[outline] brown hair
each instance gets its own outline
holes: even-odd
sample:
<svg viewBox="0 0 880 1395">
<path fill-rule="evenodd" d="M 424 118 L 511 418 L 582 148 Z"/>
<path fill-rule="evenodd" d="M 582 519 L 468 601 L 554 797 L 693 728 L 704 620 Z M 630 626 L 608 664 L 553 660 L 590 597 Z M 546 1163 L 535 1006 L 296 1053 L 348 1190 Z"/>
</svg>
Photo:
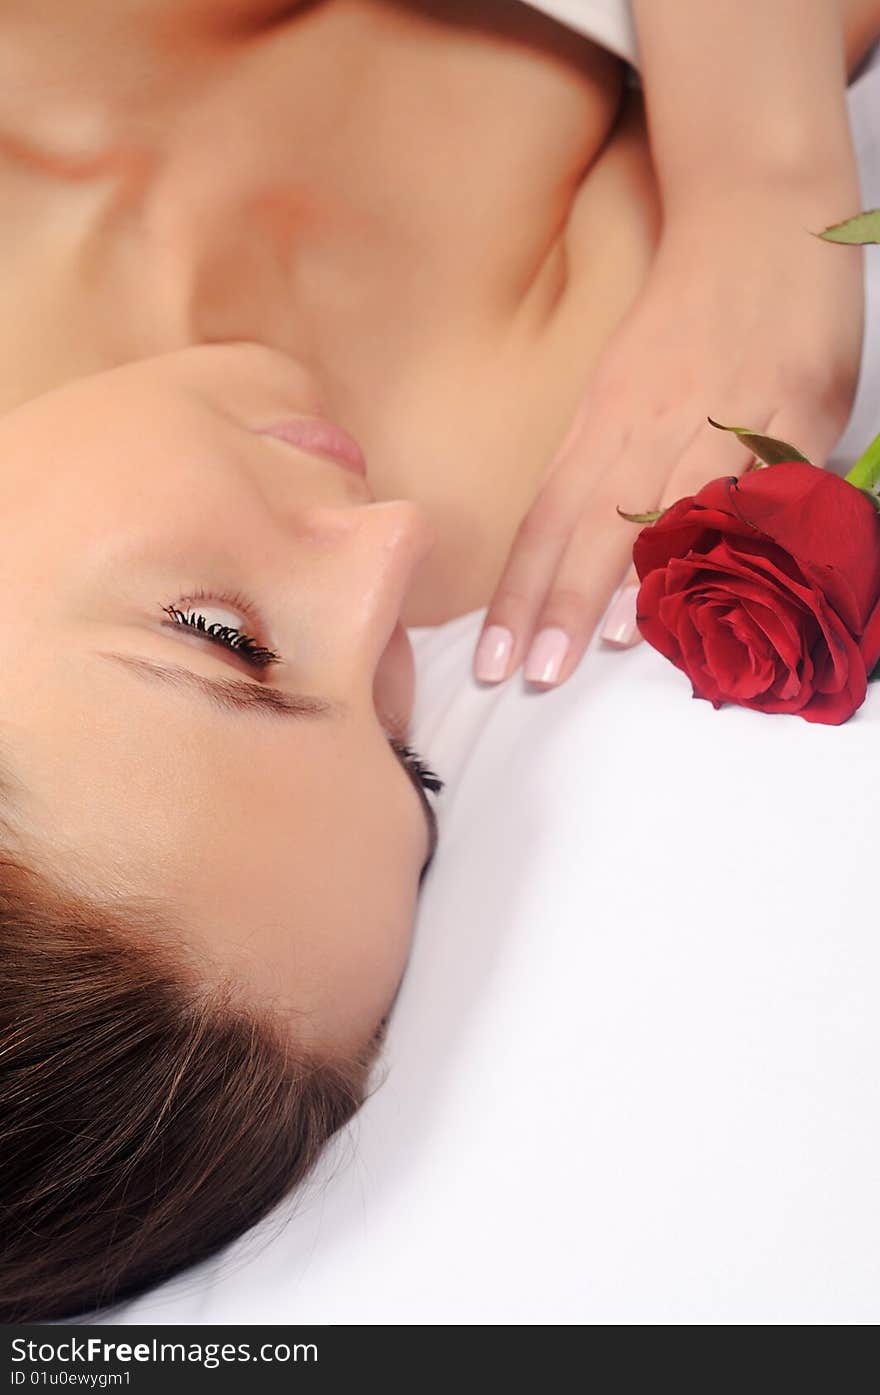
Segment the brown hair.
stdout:
<svg viewBox="0 0 880 1395">
<path fill-rule="evenodd" d="M 123 910 L 71 895 L 9 854 L 0 855 L 0 1322 L 16 1323 L 76 1316 L 131 1297 L 210 1255 L 249 1229 L 306 1176 L 328 1140 L 362 1105 L 381 1031 L 357 1054 L 341 1061 L 312 1056 L 297 1046 L 288 1023 L 269 1011 L 246 1005 L 230 981 L 216 982 L 198 972 L 165 923 L 148 908 Z"/>
</svg>

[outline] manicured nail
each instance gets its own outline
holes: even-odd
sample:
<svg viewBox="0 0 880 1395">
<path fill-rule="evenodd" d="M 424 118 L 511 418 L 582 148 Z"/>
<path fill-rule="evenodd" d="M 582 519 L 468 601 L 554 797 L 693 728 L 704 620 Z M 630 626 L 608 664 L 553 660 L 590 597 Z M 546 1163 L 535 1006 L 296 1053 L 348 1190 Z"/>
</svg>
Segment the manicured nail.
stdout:
<svg viewBox="0 0 880 1395">
<path fill-rule="evenodd" d="M 603 641 L 622 647 L 628 646 L 637 635 L 641 638 L 636 622 L 636 600 L 640 585 L 629 584 L 619 590 L 608 611 L 600 636 Z"/>
<path fill-rule="evenodd" d="M 513 637 L 510 630 L 503 626 L 491 625 L 484 630 L 477 647 L 475 658 L 475 674 L 480 681 L 495 682 L 504 679 L 513 646 Z"/>
<path fill-rule="evenodd" d="M 540 630 L 529 649 L 525 665 L 524 676 L 527 681 L 552 683 L 556 681 L 569 646 L 569 638 L 565 631 L 555 626 Z"/>
</svg>

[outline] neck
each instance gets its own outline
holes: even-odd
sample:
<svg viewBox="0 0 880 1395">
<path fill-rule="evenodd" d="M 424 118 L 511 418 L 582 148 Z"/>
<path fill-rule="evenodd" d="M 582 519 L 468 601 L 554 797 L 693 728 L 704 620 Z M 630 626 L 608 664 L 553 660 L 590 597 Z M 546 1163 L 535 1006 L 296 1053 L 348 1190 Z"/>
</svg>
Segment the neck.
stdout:
<svg viewBox="0 0 880 1395">
<path fill-rule="evenodd" d="M 137 0 L 116 0 L 110 5 L 87 0 L 4 0 L 0 21 L 0 125 L 8 152 L 39 151 L 46 171 L 53 156 L 61 176 L 70 162 L 94 160 L 148 124 L 171 102 L 191 90 L 203 73 L 206 77 L 232 50 L 291 11 L 289 0 Z"/>
</svg>

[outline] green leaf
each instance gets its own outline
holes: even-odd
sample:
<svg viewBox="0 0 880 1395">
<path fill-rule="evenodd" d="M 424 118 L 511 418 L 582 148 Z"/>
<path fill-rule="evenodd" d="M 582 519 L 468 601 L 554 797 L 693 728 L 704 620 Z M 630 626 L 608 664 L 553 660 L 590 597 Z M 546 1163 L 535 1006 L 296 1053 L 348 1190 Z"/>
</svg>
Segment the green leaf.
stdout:
<svg viewBox="0 0 880 1395">
<path fill-rule="evenodd" d="M 867 675 L 867 682 L 873 682 L 880 681 L 880 663 L 879 661 L 870 674 Z"/>
<path fill-rule="evenodd" d="M 844 477 L 848 482 L 865 491 L 872 491 L 880 479 L 880 434 L 868 446 L 849 471 Z"/>
<path fill-rule="evenodd" d="M 707 417 L 710 424 L 718 429 L 734 432 L 753 453 L 768 466 L 783 462 L 796 461 L 811 464 L 808 458 L 791 444 L 772 437 L 756 434 L 747 428 L 723 425 Z"/>
<path fill-rule="evenodd" d="M 859 245 L 880 242 L 880 208 L 863 212 L 835 225 L 831 225 L 822 232 L 814 235 L 827 241 L 852 245 Z"/>
<path fill-rule="evenodd" d="M 632 514 L 621 510 L 619 506 L 616 506 L 616 512 L 623 518 L 631 522 L 645 524 L 651 524 L 661 517 L 665 510 L 660 510 L 639 514 Z"/>
</svg>

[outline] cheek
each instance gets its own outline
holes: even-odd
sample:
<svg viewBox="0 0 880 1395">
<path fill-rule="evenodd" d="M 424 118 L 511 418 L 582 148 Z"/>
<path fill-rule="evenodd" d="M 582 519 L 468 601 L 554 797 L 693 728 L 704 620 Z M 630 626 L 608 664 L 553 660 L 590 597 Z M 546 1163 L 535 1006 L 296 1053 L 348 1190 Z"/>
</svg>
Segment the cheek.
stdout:
<svg viewBox="0 0 880 1395">
<path fill-rule="evenodd" d="M 274 1006 L 290 1017 L 293 1032 L 305 1043 L 335 1050 L 357 1048 L 375 1029 L 393 995 L 406 964 L 415 920 L 417 891 L 415 874 L 380 857 L 347 856 L 342 850 L 304 857 L 295 846 L 291 855 L 267 858 L 240 851 L 234 864 L 212 852 L 213 875 L 180 889 L 175 900 L 194 946 L 217 971 L 228 972 L 255 1002 Z"/>
<path fill-rule="evenodd" d="M 359 828 L 357 847 L 351 846 L 344 867 L 336 857 L 328 865 L 318 891 L 323 931 L 310 947 L 320 965 L 313 979 L 316 1007 L 315 1020 L 336 1044 L 355 1046 L 371 1034 L 390 1003 L 406 965 L 412 942 L 419 896 L 418 878 L 423 850 L 423 834 L 408 789 L 394 786 L 381 788 Z"/>
<path fill-rule="evenodd" d="M 318 918 L 323 928 L 300 921 L 292 932 L 296 941 L 278 949 L 274 990 L 283 993 L 292 1006 L 309 1014 L 302 1026 L 313 1040 L 336 1049 L 357 1049 L 372 1033 L 389 1006 L 405 968 L 411 945 L 417 904 L 399 879 L 393 897 L 377 878 L 362 886 L 355 902 L 334 898 L 326 900 Z"/>
<path fill-rule="evenodd" d="M 211 848 L 216 877 L 203 879 L 197 900 L 204 917 L 206 901 L 213 896 L 214 915 L 207 917 L 207 932 L 226 941 L 223 952 L 243 951 L 256 991 L 288 1006 L 305 1039 L 335 1048 L 356 1047 L 371 1034 L 386 1010 L 406 964 L 414 928 L 423 837 L 414 797 L 384 749 L 373 763 L 362 749 L 363 781 L 345 777 L 345 801 L 321 797 L 318 789 L 302 790 L 295 815 L 288 812 L 290 835 L 279 839 L 273 831 L 284 814 L 280 806 L 260 835 L 252 818 L 241 829 L 236 846 Z M 348 767 L 358 768 L 353 756 Z M 341 776 L 333 784 L 343 788 Z"/>
<path fill-rule="evenodd" d="M 407 790 L 402 790 L 402 806 L 398 812 L 397 788 L 373 804 L 370 821 L 362 825 L 358 851 L 352 849 L 344 869 L 335 858 L 328 875 L 321 879 L 324 898 L 322 916 L 325 929 L 319 952 L 325 967 L 326 1009 L 329 1020 L 340 1006 L 343 1010 L 336 1022 L 341 1027 L 348 1020 L 355 1034 L 372 1030 L 387 1007 L 409 956 L 417 910 L 422 846 L 420 825 L 413 827 Z M 369 832 L 370 822 L 385 835 L 371 840 Z"/>
<path fill-rule="evenodd" d="M 405 629 L 399 621 L 377 665 L 373 688 L 373 697 L 377 714 L 385 727 L 400 740 L 405 740 L 412 713 L 415 691 L 415 669 L 412 648 Z"/>
</svg>

